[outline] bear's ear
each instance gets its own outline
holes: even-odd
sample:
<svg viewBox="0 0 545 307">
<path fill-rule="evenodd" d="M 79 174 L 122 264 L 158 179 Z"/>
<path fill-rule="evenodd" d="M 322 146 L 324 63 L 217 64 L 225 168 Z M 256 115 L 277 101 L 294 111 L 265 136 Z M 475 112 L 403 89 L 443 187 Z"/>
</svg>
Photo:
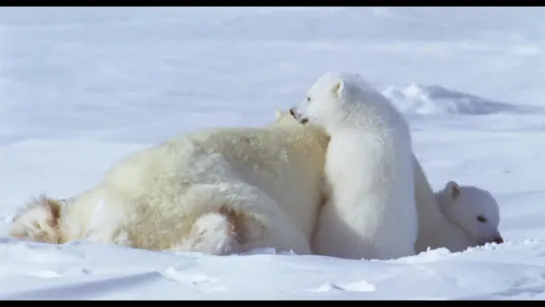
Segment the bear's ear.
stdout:
<svg viewBox="0 0 545 307">
<path fill-rule="evenodd" d="M 275 119 L 277 119 L 281 118 L 283 114 L 282 111 L 281 111 L 277 109 L 276 111 L 275 109 Z"/>
<path fill-rule="evenodd" d="M 60 217 L 60 213 L 62 204 L 61 201 L 47 197 L 46 195 L 42 194 L 37 201 L 39 206 L 43 209 L 46 214 L 48 218 L 47 223 L 52 227 L 57 227 L 58 221 Z"/>
<path fill-rule="evenodd" d="M 42 197 L 47 199 L 47 202 L 49 209 L 50 214 L 53 219 L 54 219 L 55 223 L 57 222 L 60 217 L 62 202 L 54 199 L 48 198 L 44 195 L 42 195 Z"/>
<path fill-rule="evenodd" d="M 455 199 L 459 196 L 461 191 L 459 186 L 456 182 L 452 181 L 449 181 L 447 184 L 446 188 L 448 192 L 451 197 L 451 199 Z"/>
<path fill-rule="evenodd" d="M 347 89 L 347 85 L 345 81 L 341 79 L 337 81 L 337 82 L 333 88 L 333 90 L 337 97 L 343 97 Z"/>
</svg>

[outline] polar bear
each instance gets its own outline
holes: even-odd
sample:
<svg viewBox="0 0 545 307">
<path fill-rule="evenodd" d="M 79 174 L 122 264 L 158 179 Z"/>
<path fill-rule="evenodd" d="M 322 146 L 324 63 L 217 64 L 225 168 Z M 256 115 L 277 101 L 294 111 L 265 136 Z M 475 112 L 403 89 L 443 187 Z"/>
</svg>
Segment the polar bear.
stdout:
<svg viewBox="0 0 545 307">
<path fill-rule="evenodd" d="M 432 248 L 445 247 L 452 252 L 459 252 L 471 247 L 479 246 L 488 243 L 502 244 L 504 241 L 498 229 L 500 218 L 499 206 L 490 192 L 473 186 L 461 186 L 457 183 L 453 181 L 449 181 L 444 188 L 436 193 L 436 197 L 440 210 L 451 223 L 458 226 L 463 235 L 460 235 L 450 229 L 443 232 L 440 226 L 439 231 L 431 232 L 429 238 L 428 246 L 421 246 L 416 252 L 421 252 L 428 247 Z"/>
<path fill-rule="evenodd" d="M 491 228 L 481 230 L 477 227 L 465 227 L 466 231 L 462 232 L 460 227 L 454 225 L 470 225 L 479 217 L 475 215 L 459 214 L 447 220 L 440 210 L 433 192 L 417 159 L 413 156 L 415 171 L 415 193 L 419 217 L 419 238 L 416 247 L 418 252 L 426 250 L 428 246 L 434 248 L 444 246 L 454 251 L 464 249 L 476 243 L 499 242 L 502 236 L 494 236 L 498 231 L 493 214 L 487 217 L 487 212 L 498 210 L 494 200 L 488 192 L 484 191 L 473 195 L 489 196 L 490 200 L 485 197 L 458 197 L 458 195 L 472 195 L 464 193 L 466 189 L 480 190 L 470 186 L 451 186 L 459 189 L 446 188 L 436 195 L 441 198 L 445 214 L 458 210 L 462 213 L 472 212 L 463 208 L 471 205 L 475 213 L 485 216 L 488 222 L 480 225 Z M 108 227 L 120 224 L 114 219 L 119 218 L 104 211 L 96 203 L 89 200 L 92 195 L 97 195 L 102 188 L 97 187 L 67 200 L 57 200 L 44 196 L 30 202 L 28 207 L 22 209 L 14 220 L 11 231 L 13 237 L 26 238 L 42 242 L 63 243 L 73 238 L 83 238 L 87 236 L 92 239 L 145 248 L 150 248 L 150 242 L 131 243 L 123 231 L 116 237 L 108 237 Z M 233 240 L 248 240 L 239 235 L 236 228 L 237 214 L 226 207 L 221 207 L 203 215 L 191 225 L 189 233 L 175 249 L 208 252 L 215 254 L 226 254 Z M 329 141 L 329 137 L 324 130 L 314 126 L 302 130 L 293 129 L 302 133 L 296 145 L 305 148 L 307 157 L 316 163 L 315 167 L 322 173 L 325 150 Z M 277 118 L 270 128 L 288 127 L 292 125 L 308 125 L 305 118 L 295 118 L 294 111 L 275 113 Z M 90 219 L 87 213 L 80 213 L 86 206 L 90 206 L 87 210 L 93 209 L 98 217 L 92 220 L 102 224 L 92 226 L 97 230 L 102 230 L 103 238 L 97 238 L 97 231 L 85 233 L 85 226 Z M 306 205 L 310 204 L 309 217 L 296 225 L 304 225 L 306 220 L 307 237 L 309 228 L 313 228 L 312 215 L 318 215 L 314 206 L 320 206 L 321 201 L 316 205 L 314 195 Z M 259 223 L 248 223 L 250 227 L 247 233 L 255 233 L 261 230 Z M 73 206 L 76 210 L 68 210 L 79 198 L 79 205 Z M 456 203 L 454 210 L 448 210 L 448 204 Z M 488 209 L 480 205 L 485 201 L 490 205 Z M 116 166 L 109 173 L 115 172 Z M 72 225 L 71 228 L 61 225 Z M 102 203 L 102 207 L 109 208 Z M 149 238 L 152 242 L 155 238 Z"/>
<path fill-rule="evenodd" d="M 428 248 L 432 249 L 444 247 L 453 252 L 463 251 L 468 248 L 489 243 L 503 244 L 503 239 L 498 229 L 499 219 L 499 208 L 495 199 L 488 191 L 472 186 L 461 186 L 453 181 L 448 182 L 444 189 L 434 193 L 421 165 L 413 152 L 413 160 L 415 187 L 415 199 L 418 216 L 418 238 L 415 244 L 416 253 L 425 252 Z M 277 110 L 277 118 L 283 117 L 282 120 L 286 122 L 296 120 L 297 123 L 304 125 L 308 123 L 308 119 L 296 113 L 295 109 L 290 109 L 290 113 L 283 113 Z M 327 133 L 323 130 L 313 130 L 318 133 Z"/>
<path fill-rule="evenodd" d="M 263 128 L 222 128 L 190 133 L 156 146 L 136 152 L 113 166 L 98 185 L 64 202 L 44 196 L 31 202 L 14 219 L 11 230 L 13 237 L 53 243 L 84 239 L 156 250 L 190 250 L 220 255 L 243 252 L 249 249 L 261 247 L 272 247 L 278 250 L 292 250 L 299 254 L 311 254 L 310 243 L 319 210 L 323 202 L 323 168 L 328 137 L 314 125 L 302 125 L 283 116 L 270 126 Z"/>
<path fill-rule="evenodd" d="M 351 259 L 390 259 L 414 255 L 418 231 L 417 210 L 415 205 L 413 155 L 409 126 L 399 111 L 383 96 L 357 75 L 345 73 L 324 73 L 308 91 L 306 99 L 302 106 L 307 112 L 298 112 L 322 126 L 331 137 L 326 154 L 325 171 L 329 189 L 327 202 L 323 208 L 317 226 L 313 244 L 314 252 L 319 254 Z"/>
</svg>

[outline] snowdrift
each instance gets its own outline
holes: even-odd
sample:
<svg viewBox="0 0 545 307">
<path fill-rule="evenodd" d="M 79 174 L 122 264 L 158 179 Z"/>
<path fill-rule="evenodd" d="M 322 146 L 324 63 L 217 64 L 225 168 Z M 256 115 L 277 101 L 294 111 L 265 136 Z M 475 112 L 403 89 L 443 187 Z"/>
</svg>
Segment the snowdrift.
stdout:
<svg viewBox="0 0 545 307">
<path fill-rule="evenodd" d="M 395 106 L 403 112 L 409 114 L 419 114 L 423 115 L 440 114 L 482 115 L 503 113 L 518 114 L 526 114 L 530 113 L 543 112 L 542 108 L 534 106 L 519 105 L 511 104 L 489 100 L 470 94 L 448 89 L 437 85 L 428 86 L 412 83 L 403 88 L 390 87 L 386 88 L 383 93 Z"/>
</svg>

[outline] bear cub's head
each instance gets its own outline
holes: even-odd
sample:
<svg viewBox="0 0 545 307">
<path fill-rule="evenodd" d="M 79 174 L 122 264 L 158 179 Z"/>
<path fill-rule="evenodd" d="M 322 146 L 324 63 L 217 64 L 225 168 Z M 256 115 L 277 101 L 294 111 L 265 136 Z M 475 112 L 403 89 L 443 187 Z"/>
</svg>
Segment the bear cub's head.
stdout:
<svg viewBox="0 0 545 307">
<path fill-rule="evenodd" d="M 453 181 L 449 181 L 443 190 L 439 191 L 437 197 L 440 207 L 447 219 L 462 229 L 470 238 L 475 246 L 483 245 L 487 243 L 495 243 L 500 244 L 504 242 L 498 228 L 500 219 L 499 207 L 496 201 L 490 192 L 473 186 L 461 186 Z"/>
</svg>

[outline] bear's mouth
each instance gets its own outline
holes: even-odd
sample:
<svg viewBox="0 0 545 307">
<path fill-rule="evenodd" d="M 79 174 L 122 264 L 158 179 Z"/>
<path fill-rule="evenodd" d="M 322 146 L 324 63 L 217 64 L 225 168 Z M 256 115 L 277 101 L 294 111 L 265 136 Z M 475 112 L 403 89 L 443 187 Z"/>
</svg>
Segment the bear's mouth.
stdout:
<svg viewBox="0 0 545 307">
<path fill-rule="evenodd" d="M 298 121 L 302 124 L 305 124 L 309 122 L 308 118 L 304 117 L 299 113 L 297 111 L 296 107 L 293 107 L 289 109 L 290 116 L 291 115 Z"/>
<path fill-rule="evenodd" d="M 479 245 L 484 245 L 488 243 L 495 243 L 499 245 L 500 244 L 504 243 L 503 237 L 501 235 L 497 235 L 491 239 L 486 240 L 480 243 L 482 244 Z"/>
</svg>

